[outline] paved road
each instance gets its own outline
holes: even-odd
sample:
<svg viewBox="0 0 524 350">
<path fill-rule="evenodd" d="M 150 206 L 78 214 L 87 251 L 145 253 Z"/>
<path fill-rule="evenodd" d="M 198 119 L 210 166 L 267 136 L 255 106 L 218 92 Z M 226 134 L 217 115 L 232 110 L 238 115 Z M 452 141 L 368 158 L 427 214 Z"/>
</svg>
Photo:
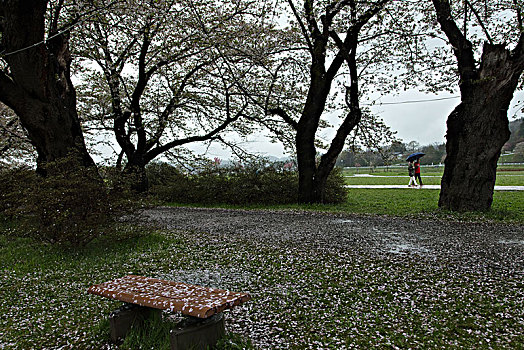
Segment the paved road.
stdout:
<svg viewBox="0 0 524 350">
<path fill-rule="evenodd" d="M 346 185 L 345 188 L 356 188 L 379 189 L 377 188 L 386 189 L 431 189 L 435 190 L 436 189 L 440 190 L 440 185 L 425 185 L 421 187 L 409 187 L 406 185 Z M 524 191 L 524 186 L 495 186 L 495 191 Z"/>
</svg>

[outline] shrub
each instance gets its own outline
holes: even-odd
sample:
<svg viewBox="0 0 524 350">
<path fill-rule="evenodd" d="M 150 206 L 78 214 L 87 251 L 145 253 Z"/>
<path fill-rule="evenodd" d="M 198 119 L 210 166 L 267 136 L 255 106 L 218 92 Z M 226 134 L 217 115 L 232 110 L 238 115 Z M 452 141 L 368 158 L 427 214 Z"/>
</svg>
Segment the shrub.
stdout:
<svg viewBox="0 0 524 350">
<path fill-rule="evenodd" d="M 106 189 L 95 170 L 82 167 L 73 167 L 67 168 L 66 164 L 55 164 L 48 166 L 54 168 L 47 177 L 38 179 L 35 184 L 35 188 L 32 195 L 33 203 L 32 209 L 38 222 L 37 234 L 39 238 L 53 243 L 60 242 L 66 242 L 76 245 L 83 245 L 100 235 L 107 229 L 111 220 L 111 207 Z"/>
<path fill-rule="evenodd" d="M 155 162 L 147 166 L 146 171 L 150 188 L 150 193 L 154 195 L 163 201 L 183 202 L 189 198 L 192 185 L 188 176 L 185 175 L 176 168 L 165 163 Z"/>
<path fill-rule="evenodd" d="M 345 187 L 345 181 L 342 172 L 341 168 L 335 167 L 330 174 L 327 180 L 325 198 L 325 202 L 328 203 L 336 204 L 345 202 L 347 198 L 347 191 Z"/>
<path fill-rule="evenodd" d="M 252 204 L 287 204 L 296 203 L 298 198 L 298 175 L 296 171 L 289 170 L 284 167 L 284 163 L 270 163 L 258 161 L 251 163 L 246 166 L 235 166 L 223 167 L 211 166 L 193 174 L 184 174 L 175 168 L 165 163 L 156 163 L 147 168 L 150 185 L 150 193 L 157 196 L 161 201 L 182 203 L 219 204 L 245 205 Z M 345 201 L 346 197 L 343 179 L 340 170 L 334 170 L 328 181 L 326 191 L 326 203 L 339 203 Z"/>
<path fill-rule="evenodd" d="M 5 216 L 20 219 L 20 233 L 29 233 L 38 239 L 52 243 L 68 243 L 76 246 L 85 244 L 109 230 L 113 215 L 113 210 L 108 193 L 95 168 L 82 167 L 72 163 L 71 159 L 67 158 L 59 161 L 47 163 L 47 177 L 36 176 L 34 172 L 28 169 L 16 169 L 2 172 L 2 178 L 11 176 L 6 192 L 2 191 L 1 209 Z M 20 177 L 13 177 L 17 174 L 25 174 Z"/>
<path fill-rule="evenodd" d="M 31 189 L 36 178 L 35 171 L 27 167 L 19 167 L 15 168 L 0 168 L 0 215 L 8 219 L 16 219 L 21 212 L 21 209 L 27 206 L 28 196 L 27 196 Z"/>
</svg>

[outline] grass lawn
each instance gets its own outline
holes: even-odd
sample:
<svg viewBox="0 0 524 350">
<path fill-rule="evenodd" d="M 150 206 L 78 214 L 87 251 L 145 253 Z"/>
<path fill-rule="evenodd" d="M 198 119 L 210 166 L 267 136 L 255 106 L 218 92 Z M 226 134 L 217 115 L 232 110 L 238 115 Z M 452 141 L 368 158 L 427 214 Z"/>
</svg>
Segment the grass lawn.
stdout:
<svg viewBox="0 0 524 350">
<path fill-rule="evenodd" d="M 343 204 L 331 207 L 331 210 L 359 213 L 401 216 L 414 215 L 448 217 L 460 220 L 491 220 L 512 223 L 524 223 L 524 191 L 495 191 L 491 211 L 484 213 L 468 213 L 460 214 L 441 211 L 438 207 L 439 190 L 423 190 L 409 189 L 361 189 L 352 188 L 348 190 L 348 201 Z M 369 176 L 365 176 L 344 170 L 345 183 L 349 185 L 407 185 L 409 179 L 403 171 L 375 172 Z M 496 185 L 503 186 L 524 186 L 524 170 L 517 166 L 498 166 Z M 439 185 L 442 174 L 442 169 L 436 168 L 423 169 L 422 177 L 425 185 Z"/>
<path fill-rule="evenodd" d="M 386 215 L 404 217 L 408 216 L 422 219 L 429 218 L 441 218 L 461 221 L 502 222 L 510 224 L 524 224 L 524 191 L 495 191 L 492 207 L 488 212 L 473 212 L 459 213 L 442 210 L 438 207 L 439 190 L 401 189 L 369 189 L 349 188 L 347 201 L 341 204 L 333 205 L 300 205 L 296 204 L 286 205 L 275 205 L 271 206 L 263 205 L 238 206 L 234 205 L 204 205 L 194 204 L 195 207 L 210 207 L 240 209 L 292 209 L 344 213 L 349 213 L 375 215 Z M 171 206 L 187 206 L 187 204 L 170 203 Z"/>
<path fill-rule="evenodd" d="M 349 185 L 407 185 L 409 181 L 407 174 L 407 168 L 405 172 L 396 168 L 390 171 L 377 171 L 370 173 L 359 172 L 344 170 L 345 182 Z M 497 173 L 496 185 L 505 186 L 524 186 L 524 166 L 499 166 Z M 440 185 L 441 178 L 443 173 L 443 168 L 423 167 L 421 172 L 421 176 L 424 184 L 431 185 Z"/>
<path fill-rule="evenodd" d="M 109 349 L 118 347 L 110 343 L 107 315 L 113 310 L 119 307 L 123 303 L 85 293 L 88 287 L 127 274 L 158 275 L 176 269 L 198 269 L 198 265 L 212 252 L 199 249 L 183 235 L 175 237 L 150 231 L 136 235 L 99 239 L 91 243 L 87 247 L 75 250 L 36 242 L 32 239 L 12 237 L 4 226 L 0 237 L 0 312 L 3 316 L 0 320 L 0 349 Z M 137 340 L 135 334 L 119 349 L 159 349 L 158 344 L 154 345 L 149 344 L 150 334 Z M 167 337 L 162 345 L 168 344 Z"/>
</svg>

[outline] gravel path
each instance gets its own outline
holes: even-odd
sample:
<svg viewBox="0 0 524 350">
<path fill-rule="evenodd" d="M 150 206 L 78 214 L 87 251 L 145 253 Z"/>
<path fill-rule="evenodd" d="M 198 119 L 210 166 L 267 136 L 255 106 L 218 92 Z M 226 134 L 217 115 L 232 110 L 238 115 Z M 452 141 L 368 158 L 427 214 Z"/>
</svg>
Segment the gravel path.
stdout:
<svg viewBox="0 0 524 350">
<path fill-rule="evenodd" d="M 344 250 L 351 250 L 359 254 L 366 254 L 390 256 L 401 255 L 414 255 L 418 258 L 443 261 L 456 264 L 465 269 L 501 269 L 508 273 L 517 274 L 524 274 L 524 226 L 481 223 L 462 223 L 439 220 L 413 220 L 380 216 L 363 216 L 297 211 L 241 210 L 160 207 L 144 211 L 142 218 L 148 222 L 159 225 L 164 228 L 197 231 L 216 235 L 268 244 L 290 243 L 313 249 Z"/>
<path fill-rule="evenodd" d="M 252 293 L 253 300 L 232 311 L 226 319 L 228 329 L 249 339 L 260 349 L 396 349 L 401 348 L 424 349 L 507 349 L 522 348 L 524 323 L 524 226 L 481 223 L 463 223 L 432 219 L 417 220 L 375 216 L 351 215 L 299 211 L 237 210 L 158 207 L 144 211 L 139 218 L 149 227 L 158 226 L 171 231 L 172 237 L 184 243 L 183 256 L 196 256 L 195 263 L 181 269 L 169 269 L 158 277 Z M 165 247 L 177 254 L 176 247 Z"/>
</svg>

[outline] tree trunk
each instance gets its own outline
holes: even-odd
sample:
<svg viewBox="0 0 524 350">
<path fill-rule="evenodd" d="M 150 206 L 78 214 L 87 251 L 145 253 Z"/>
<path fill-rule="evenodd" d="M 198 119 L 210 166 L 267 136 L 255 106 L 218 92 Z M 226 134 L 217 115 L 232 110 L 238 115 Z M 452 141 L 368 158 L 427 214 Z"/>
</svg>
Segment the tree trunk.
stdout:
<svg viewBox="0 0 524 350">
<path fill-rule="evenodd" d="M 6 0 L 0 7 L 3 16 L 1 41 L 6 53 L 4 58 L 9 67 L 9 74 L 0 73 L 0 100 L 13 109 L 18 116 L 38 154 L 38 171 L 45 173 L 45 163 L 63 159 L 67 157 L 74 157 L 74 163 L 83 166 L 94 167 L 95 165 L 86 148 L 82 131 L 76 108 L 76 93 L 70 78 L 70 67 L 69 36 L 67 32 L 58 35 L 44 43 L 45 33 L 44 27 L 48 1 L 38 1 Z"/>
<path fill-rule="evenodd" d="M 497 163 L 502 147 L 509 137 L 508 119 L 504 108 L 497 103 L 485 103 L 485 99 L 480 95 L 475 105 L 461 103 L 448 118 L 448 127 L 446 149 L 447 153 L 444 172 L 441 183 L 441 189 L 439 201 L 439 207 L 457 211 L 466 211 L 487 210 L 491 207 L 496 176 Z M 480 105 L 486 108 L 483 110 L 479 110 Z"/>
<path fill-rule="evenodd" d="M 461 88 L 462 101 L 448 117 L 445 169 L 441 184 L 439 207 L 457 211 L 466 211 L 487 210 L 491 208 L 496 177 L 497 162 L 501 153 L 502 146 L 509 139 L 510 133 L 507 112 L 522 71 L 519 65 L 515 65 L 511 58 L 511 54 L 501 46 L 485 44 L 482 60 L 482 67 L 476 80 L 462 83 Z"/>
<path fill-rule="evenodd" d="M 433 0 L 438 22 L 452 45 L 460 77 L 461 104 L 450 114 L 447 124 L 447 135 L 445 169 L 441 184 L 439 207 L 456 211 L 487 210 L 491 207 L 496 176 L 497 163 L 503 145 L 509 138 L 507 111 L 517 85 L 524 68 L 524 33 L 521 32 L 516 47 L 511 51 L 505 48 L 505 44 L 499 45 L 485 41 L 480 62 L 475 57 L 473 44 L 459 28 L 452 15 L 450 0 Z M 521 10 L 517 8 L 518 25 L 522 28 Z"/>
<path fill-rule="evenodd" d="M 331 81 L 325 79 L 323 65 L 312 65 L 312 80 L 301 118 L 297 125 L 296 144 L 297 159 L 299 176 L 299 203 L 319 203 L 321 200 L 318 189 L 316 189 L 316 184 L 315 177 L 317 170 L 315 139 L 315 135 L 319 124 L 320 118 L 324 110 L 330 88 Z"/>
<path fill-rule="evenodd" d="M 48 101 L 44 102 L 40 101 L 35 101 L 25 102 L 23 108 L 17 110 L 18 115 L 39 155 L 37 165 L 39 170 L 45 169 L 46 163 L 55 161 L 69 157 L 80 166 L 95 167 L 95 164 L 88 152 L 86 148 L 79 120 L 75 108 L 71 109 L 64 105 L 64 99 L 50 96 Z M 74 95 L 70 99 L 75 100 Z"/>
<path fill-rule="evenodd" d="M 328 150 L 321 158 L 316 170 L 314 179 L 313 196 L 313 201 L 316 203 L 326 203 L 326 187 L 328 178 L 335 166 L 338 158 L 345 144 L 346 139 L 349 134 L 356 126 L 360 122 L 362 115 L 360 108 L 358 106 L 358 98 L 355 104 L 351 106 L 351 111 L 350 111 L 337 131 L 336 136 L 334 137 Z M 357 98 L 358 93 L 353 96 Z M 358 92 L 356 88 L 354 92 Z"/>
<path fill-rule="evenodd" d="M 147 192 L 149 188 L 149 184 L 145 168 L 146 164 L 147 163 L 143 161 L 143 157 L 138 157 L 135 153 L 135 156 L 130 159 L 126 165 L 123 171 L 124 182 L 125 181 L 128 188 L 137 193 L 143 193 Z"/>
<path fill-rule="evenodd" d="M 314 145 L 314 134 L 312 135 L 313 139 L 311 141 L 311 132 L 306 132 L 303 130 L 299 129 L 296 136 L 297 160 L 299 180 L 298 199 L 300 203 L 312 203 L 316 201 L 315 194 L 315 181 L 314 181 L 316 169 L 316 151 Z"/>
</svg>

